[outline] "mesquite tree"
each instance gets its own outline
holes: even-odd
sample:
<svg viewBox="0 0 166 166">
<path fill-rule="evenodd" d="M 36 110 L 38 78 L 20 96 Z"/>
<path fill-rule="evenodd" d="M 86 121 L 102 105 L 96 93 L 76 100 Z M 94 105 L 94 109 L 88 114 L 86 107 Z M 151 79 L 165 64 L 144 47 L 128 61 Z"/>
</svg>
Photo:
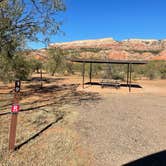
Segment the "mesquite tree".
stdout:
<svg viewBox="0 0 166 166">
<path fill-rule="evenodd" d="M 59 17 L 58 13 L 65 11 L 65 6 L 62 0 L 0 0 L 0 64 L 2 67 L 5 60 L 5 64 L 10 64 L 10 67 L 5 70 L 11 69 L 11 67 L 13 71 L 16 64 L 13 65 L 12 60 L 16 53 L 20 51 L 25 45 L 27 41 L 36 41 L 49 42 L 49 36 L 57 34 L 60 30 L 60 27 L 62 23 L 61 21 L 58 21 Z"/>
</svg>

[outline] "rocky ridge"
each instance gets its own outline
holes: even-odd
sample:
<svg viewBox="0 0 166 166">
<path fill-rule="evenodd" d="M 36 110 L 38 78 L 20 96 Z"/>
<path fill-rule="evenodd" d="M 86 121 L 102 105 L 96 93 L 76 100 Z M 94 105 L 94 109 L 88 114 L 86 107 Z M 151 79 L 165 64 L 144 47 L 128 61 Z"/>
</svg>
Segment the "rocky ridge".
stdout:
<svg viewBox="0 0 166 166">
<path fill-rule="evenodd" d="M 105 39 L 88 40 L 74 41 L 70 42 L 58 43 L 54 43 L 49 45 L 49 48 L 60 48 L 66 50 L 72 50 L 79 51 L 79 53 L 80 57 L 85 58 L 93 58 L 91 57 L 98 58 L 121 59 L 136 60 L 166 60 L 166 40 L 160 40 L 150 39 L 152 40 L 144 39 L 129 39 L 121 41 L 117 41 L 111 38 L 103 38 Z"/>
</svg>

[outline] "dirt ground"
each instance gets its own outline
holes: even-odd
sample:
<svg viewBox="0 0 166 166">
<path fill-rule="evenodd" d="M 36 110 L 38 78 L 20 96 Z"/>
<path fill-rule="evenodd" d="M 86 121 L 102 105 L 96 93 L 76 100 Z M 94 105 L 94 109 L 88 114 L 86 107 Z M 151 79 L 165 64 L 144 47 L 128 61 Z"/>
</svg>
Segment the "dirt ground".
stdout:
<svg viewBox="0 0 166 166">
<path fill-rule="evenodd" d="M 97 166 L 109 166 L 111 165 L 115 166 L 121 165 L 140 158 L 151 154 L 166 150 L 166 101 L 164 96 L 160 96 L 149 94 L 136 93 L 130 94 L 121 94 L 111 93 L 104 96 L 102 101 L 97 104 L 93 105 L 85 105 L 78 108 L 80 112 L 79 120 L 76 126 L 77 129 L 82 135 L 87 142 L 87 143 L 93 150 Z"/>
<path fill-rule="evenodd" d="M 128 88 L 121 88 L 117 90 L 113 88 L 102 88 L 99 86 L 94 86 L 86 85 L 83 90 L 81 84 L 82 80 L 78 76 L 72 77 L 49 77 L 44 83 L 44 88 L 40 90 L 40 83 L 35 75 L 33 81 L 23 83 L 22 96 L 20 101 L 22 110 L 19 114 L 16 145 L 19 145 L 51 123 L 51 127 L 37 136 L 12 154 L 8 154 L 8 137 L 10 118 L 10 114 L 0 116 L 0 137 L 1 141 L 0 148 L 1 153 L 0 158 L 1 165 L 30 165 L 44 165 L 73 166 L 91 165 L 98 166 L 119 166 L 151 154 L 166 150 L 166 80 L 156 80 L 152 81 L 146 80 L 139 80 L 138 82 L 143 88 L 132 89 L 131 93 L 128 92 Z M 1 98 L 0 103 L 1 109 L 0 113 L 7 113 L 10 109 L 13 95 L 11 91 L 13 85 L 9 84 L 8 86 L 1 84 L 0 87 Z M 56 122 L 58 117 L 62 117 L 62 120 Z"/>
<path fill-rule="evenodd" d="M 99 102 L 94 104 L 90 103 L 85 104 L 78 107 L 79 116 L 75 126 L 77 131 L 82 135 L 85 145 L 87 145 L 92 149 L 95 160 L 94 165 L 99 166 L 116 166 L 123 165 L 135 160 L 158 152 L 165 151 L 165 162 L 159 165 L 166 164 L 166 104 L 166 80 L 155 80 L 151 81 L 147 80 L 141 80 L 137 82 L 144 88 L 138 89 L 132 89 L 131 93 L 128 92 L 128 88 L 122 88 L 117 90 L 112 88 L 105 88 L 103 89 L 100 87 L 86 85 L 84 91 L 92 92 L 98 92 L 102 96 L 102 100 Z"/>
</svg>

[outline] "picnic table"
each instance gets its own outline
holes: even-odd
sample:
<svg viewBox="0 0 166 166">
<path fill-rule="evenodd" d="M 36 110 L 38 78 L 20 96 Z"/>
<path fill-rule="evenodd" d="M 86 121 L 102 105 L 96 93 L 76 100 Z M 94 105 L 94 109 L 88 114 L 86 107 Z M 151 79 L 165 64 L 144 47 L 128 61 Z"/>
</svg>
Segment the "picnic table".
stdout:
<svg viewBox="0 0 166 166">
<path fill-rule="evenodd" d="M 107 86 L 116 87 L 114 88 L 119 89 L 121 85 L 118 81 L 119 80 L 104 80 L 106 79 L 103 80 L 100 82 L 101 86 L 101 88 L 103 88 Z"/>
</svg>

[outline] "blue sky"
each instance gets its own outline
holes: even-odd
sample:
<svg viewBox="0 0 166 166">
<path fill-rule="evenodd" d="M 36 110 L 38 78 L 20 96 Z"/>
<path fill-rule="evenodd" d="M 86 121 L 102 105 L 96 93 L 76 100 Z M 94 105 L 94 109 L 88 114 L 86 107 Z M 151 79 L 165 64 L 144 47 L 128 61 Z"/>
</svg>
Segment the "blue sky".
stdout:
<svg viewBox="0 0 166 166">
<path fill-rule="evenodd" d="M 63 42 L 76 40 L 80 40 L 91 39 L 112 37 L 116 40 L 122 40 L 132 38 L 155 39 L 166 39 L 166 0 L 101 0 L 66 0 L 67 11 L 61 15 L 61 19 L 64 21 L 63 25 L 61 29 L 65 34 L 60 33 L 55 36 L 51 36 L 51 42 Z M 32 43 L 29 45 L 33 48 L 40 48 L 45 46 L 43 44 L 37 43 Z"/>
</svg>

